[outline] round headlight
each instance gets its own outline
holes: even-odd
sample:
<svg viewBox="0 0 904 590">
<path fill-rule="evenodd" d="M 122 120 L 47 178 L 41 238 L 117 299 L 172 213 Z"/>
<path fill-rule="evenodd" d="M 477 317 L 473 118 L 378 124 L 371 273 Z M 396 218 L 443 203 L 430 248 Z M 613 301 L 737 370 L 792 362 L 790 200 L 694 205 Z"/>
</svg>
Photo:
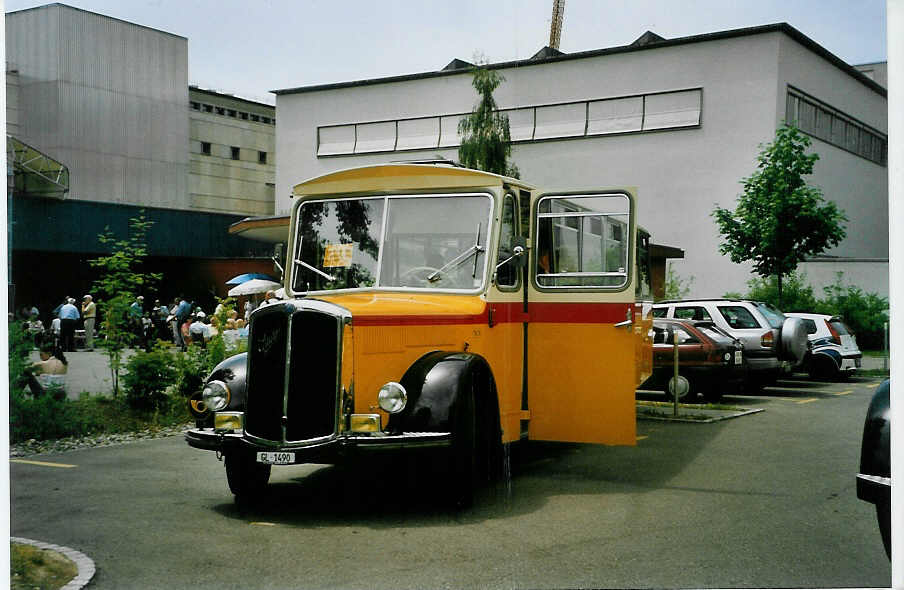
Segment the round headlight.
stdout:
<svg viewBox="0 0 904 590">
<path fill-rule="evenodd" d="M 378 402 L 381 408 L 390 414 L 394 414 L 400 412 L 405 408 L 407 401 L 407 393 L 405 389 L 401 384 L 394 382 L 388 382 L 379 389 Z"/>
<path fill-rule="evenodd" d="M 221 410 L 227 406 L 230 400 L 230 393 L 226 384 L 221 381 L 214 380 L 207 383 L 202 391 L 202 397 L 204 402 L 209 409 L 213 411 L 217 411 Z"/>
<path fill-rule="evenodd" d="M 723 357 L 725 361 L 730 361 L 732 356 L 731 353 L 726 352 Z"/>
</svg>

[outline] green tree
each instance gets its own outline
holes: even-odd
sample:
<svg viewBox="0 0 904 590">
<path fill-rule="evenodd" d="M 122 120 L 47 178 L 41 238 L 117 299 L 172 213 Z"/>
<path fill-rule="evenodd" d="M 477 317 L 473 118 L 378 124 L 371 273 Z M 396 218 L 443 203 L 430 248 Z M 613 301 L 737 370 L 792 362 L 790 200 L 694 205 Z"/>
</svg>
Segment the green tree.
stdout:
<svg viewBox="0 0 904 590">
<path fill-rule="evenodd" d="M 847 218 L 834 203 L 825 201 L 819 188 L 807 185 L 803 177 L 812 173 L 818 154 L 805 152 L 812 142 L 793 125 L 785 124 L 777 130 L 775 141 L 762 147 L 758 157 L 758 170 L 742 181 L 743 187 L 735 212 L 716 206 L 713 214 L 722 237 L 719 250 L 722 255 L 728 254 L 735 264 L 751 260 L 755 273 L 763 277 L 775 276 L 779 305 L 782 299 L 782 277 L 794 271 L 801 261 L 839 243 L 846 236 L 843 223 Z"/>
<path fill-rule="evenodd" d="M 119 375 L 122 364 L 122 355 L 125 348 L 134 342 L 135 336 L 130 328 L 129 305 L 139 293 L 147 290 L 161 278 L 161 274 L 141 272 L 139 267 L 147 255 L 146 236 L 154 222 L 146 219 L 143 209 L 138 216 L 129 220 L 129 238 L 118 240 L 108 226 L 98 237 L 100 244 L 111 253 L 88 261 L 91 266 L 99 270 L 99 276 L 93 284 L 93 288 L 100 296 L 98 303 L 103 316 L 100 345 L 105 351 L 109 359 L 114 396 L 119 394 Z"/>
<path fill-rule="evenodd" d="M 485 65 L 474 67 L 472 84 L 477 92 L 479 99 L 471 114 L 461 120 L 458 129 L 461 139 L 458 155 L 460 163 L 467 167 L 516 178 L 520 177 L 518 167 L 508 161 L 511 156 L 511 140 L 508 116 L 500 113 L 492 94 L 505 78 L 496 71 L 488 69 Z"/>
</svg>

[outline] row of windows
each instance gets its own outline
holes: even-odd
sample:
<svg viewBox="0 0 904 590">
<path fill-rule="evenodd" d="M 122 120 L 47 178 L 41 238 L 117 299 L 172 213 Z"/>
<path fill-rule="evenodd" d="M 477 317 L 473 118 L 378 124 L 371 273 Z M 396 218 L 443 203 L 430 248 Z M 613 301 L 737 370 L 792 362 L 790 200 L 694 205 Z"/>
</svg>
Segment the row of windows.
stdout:
<svg viewBox="0 0 904 590">
<path fill-rule="evenodd" d="M 204 103 L 194 101 L 190 101 L 190 107 L 192 110 L 225 116 L 238 119 L 275 125 L 276 121 L 275 117 L 270 117 L 242 111 L 225 107 Z"/>
<path fill-rule="evenodd" d="M 887 137 L 837 110 L 789 86 L 786 107 L 786 121 L 793 122 L 805 133 L 883 166 L 887 166 Z"/>
<path fill-rule="evenodd" d="M 512 142 L 527 142 L 552 139 L 595 136 L 700 126 L 702 106 L 702 89 L 680 91 L 517 108 L 499 111 L 508 117 Z M 459 122 L 470 114 L 457 114 L 429 117 L 323 126 L 318 127 L 317 156 L 323 156 L 456 147 L 462 142 L 458 132 Z"/>
<path fill-rule="evenodd" d="M 241 160 L 241 148 L 236 146 L 230 146 L 229 157 L 233 160 Z M 201 141 L 201 154 L 211 156 L 212 154 L 212 146 L 211 142 L 205 142 Z M 266 151 L 257 151 L 258 157 L 258 163 L 265 165 L 268 161 L 268 156 Z"/>
</svg>

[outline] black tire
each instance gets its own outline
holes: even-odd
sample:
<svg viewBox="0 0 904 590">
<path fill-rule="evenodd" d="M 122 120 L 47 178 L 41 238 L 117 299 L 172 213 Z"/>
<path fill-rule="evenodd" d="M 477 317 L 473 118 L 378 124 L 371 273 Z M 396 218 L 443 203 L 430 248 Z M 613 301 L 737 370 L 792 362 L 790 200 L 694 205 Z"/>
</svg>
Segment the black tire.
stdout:
<svg viewBox="0 0 904 590">
<path fill-rule="evenodd" d="M 254 460 L 254 456 L 246 453 L 235 452 L 225 455 L 225 465 L 228 485 L 230 490 L 235 496 L 236 504 L 243 504 L 258 497 L 266 488 L 271 472 L 271 465 L 258 463 Z"/>
<path fill-rule="evenodd" d="M 876 503 L 876 509 L 877 519 L 884 547 L 888 558 L 891 559 L 891 535 L 890 512 L 890 503 L 883 501 L 881 501 Z"/>
<path fill-rule="evenodd" d="M 723 392 L 723 388 L 718 384 L 714 383 L 709 385 L 703 392 L 704 400 L 708 403 L 714 404 L 722 402 Z"/>
<path fill-rule="evenodd" d="M 828 381 L 837 380 L 839 371 L 833 360 L 823 355 L 821 355 L 811 360 L 808 373 L 811 380 L 822 381 Z"/>
</svg>

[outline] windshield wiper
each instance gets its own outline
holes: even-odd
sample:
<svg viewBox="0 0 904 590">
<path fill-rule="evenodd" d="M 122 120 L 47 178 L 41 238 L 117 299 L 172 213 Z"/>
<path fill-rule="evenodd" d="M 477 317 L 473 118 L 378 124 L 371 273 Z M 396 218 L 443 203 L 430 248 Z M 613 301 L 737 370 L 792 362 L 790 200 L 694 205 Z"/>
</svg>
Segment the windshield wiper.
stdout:
<svg viewBox="0 0 904 590">
<path fill-rule="evenodd" d="M 311 265 L 310 265 L 299 259 L 295 259 L 294 262 L 296 265 L 300 265 L 318 274 L 323 277 L 332 282 L 336 280 L 336 278 L 322 271 Z"/>
<path fill-rule="evenodd" d="M 482 223 L 479 223 L 478 226 L 475 244 L 471 246 L 439 269 L 427 276 L 427 280 L 431 282 L 435 282 L 439 280 L 444 272 L 457 267 L 462 264 L 474 254 L 485 251 L 484 247 L 479 244 Z M 474 276 L 476 276 L 476 259 L 475 266 Z"/>
</svg>

